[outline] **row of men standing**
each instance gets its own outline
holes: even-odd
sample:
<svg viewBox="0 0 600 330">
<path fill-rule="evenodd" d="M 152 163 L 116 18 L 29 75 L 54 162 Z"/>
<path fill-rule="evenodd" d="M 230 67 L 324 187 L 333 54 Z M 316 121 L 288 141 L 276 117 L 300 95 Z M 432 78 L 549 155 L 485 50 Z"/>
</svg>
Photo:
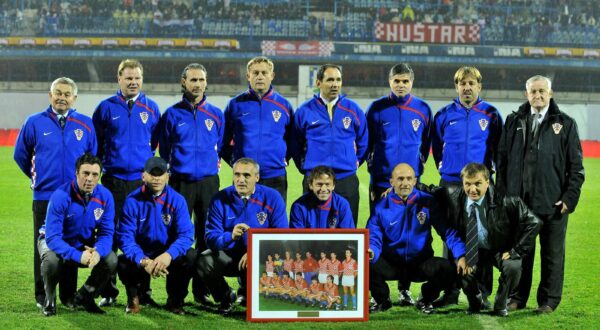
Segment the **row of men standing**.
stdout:
<svg viewBox="0 0 600 330">
<path fill-rule="evenodd" d="M 256 57 L 247 64 L 248 90 L 233 98 L 223 113 L 206 100 L 207 70 L 200 64 L 188 64 L 181 76 L 183 99 L 161 115 L 157 105 L 142 92 L 143 66 L 135 60 L 125 60 L 118 66 L 118 93 L 101 102 L 91 119 L 71 109 L 77 97 L 77 87 L 71 79 L 61 77 L 53 83 L 49 94 L 51 104 L 46 111 L 29 117 L 22 129 L 15 149 L 15 159 L 25 174 L 32 179 L 35 242 L 46 215 L 49 197 L 57 187 L 73 178 L 75 159 L 85 152 L 97 153 L 102 159 L 104 170 L 103 183 L 114 196 L 116 213 L 120 211 L 127 194 L 142 185 L 141 176 L 144 163 L 159 145 L 159 153 L 171 166 L 171 186 L 185 197 L 190 214 L 195 213 L 196 250 L 205 250 L 204 221 L 210 199 L 219 189 L 218 171 L 220 158 L 230 163 L 242 157 L 250 157 L 260 164 L 260 183 L 274 188 L 287 200 L 287 163 L 292 157 L 303 174 L 308 175 L 315 166 L 325 164 L 332 168 L 337 176 L 336 192 L 349 201 L 355 225 L 358 219 L 359 185 L 356 170 L 366 160 L 371 174 L 370 195 L 371 206 L 389 186 L 392 169 L 397 163 L 408 163 L 419 178 L 432 146 L 436 165 L 442 177 L 440 185 L 452 188 L 460 185 L 460 170 L 469 162 L 483 163 L 491 170 L 498 167 L 498 190 L 523 197 L 529 206 L 549 224 L 542 229 L 542 277 L 537 304 L 555 309 L 561 297 L 566 216 L 575 209 L 583 179 L 580 146 L 575 122 L 560 110 L 553 100 L 550 80 L 540 76 L 532 77 L 527 84 L 528 102 L 508 118 L 503 132 L 501 115 L 494 107 L 480 98 L 482 76 L 473 66 L 460 68 L 453 79 L 459 97 L 436 113 L 434 121 L 428 103 L 410 94 L 415 76 L 408 64 L 398 64 L 389 71 L 391 93 L 373 102 L 365 115 L 356 103 L 341 93 L 342 69 L 335 65 L 324 65 L 318 70 L 316 82 L 319 92 L 294 112 L 289 102 L 273 89 L 274 65 L 268 58 Z M 525 306 L 531 284 L 532 257 L 526 263 L 521 289 L 513 297 L 520 308 Z M 35 301 L 43 303 L 44 292 L 39 270 L 39 254 L 34 247 Z M 200 280 L 194 279 L 193 290 L 196 301 L 205 302 L 208 292 Z M 529 112 L 543 114 L 537 119 L 535 143 L 526 135 L 533 123 Z M 111 288 L 102 293 L 107 303 L 111 303 L 118 293 L 113 279 Z M 556 164 L 551 170 L 542 164 Z M 149 285 L 141 289 L 149 294 Z M 309 189 L 305 178 L 303 190 Z"/>
</svg>

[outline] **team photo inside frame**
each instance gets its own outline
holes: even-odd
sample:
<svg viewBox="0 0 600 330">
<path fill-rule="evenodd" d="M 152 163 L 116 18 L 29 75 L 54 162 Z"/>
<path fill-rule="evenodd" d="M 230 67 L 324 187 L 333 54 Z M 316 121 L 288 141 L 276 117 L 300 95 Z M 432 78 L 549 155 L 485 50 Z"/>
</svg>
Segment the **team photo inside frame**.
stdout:
<svg viewBox="0 0 600 330">
<path fill-rule="evenodd" d="M 252 321 L 368 321 L 368 230 L 362 229 L 249 229 L 248 265 L 247 320 Z"/>
</svg>

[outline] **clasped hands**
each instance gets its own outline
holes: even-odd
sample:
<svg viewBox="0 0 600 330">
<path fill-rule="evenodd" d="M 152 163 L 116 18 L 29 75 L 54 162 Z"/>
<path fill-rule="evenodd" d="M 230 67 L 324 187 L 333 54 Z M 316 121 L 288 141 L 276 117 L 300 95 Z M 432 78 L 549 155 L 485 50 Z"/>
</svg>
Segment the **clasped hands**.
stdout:
<svg viewBox="0 0 600 330">
<path fill-rule="evenodd" d="M 92 268 L 96 266 L 99 262 L 101 258 L 95 247 L 92 247 L 84 246 L 84 251 L 83 251 L 80 259 L 80 263 L 83 265 L 89 267 L 87 268 Z"/>
<path fill-rule="evenodd" d="M 167 252 L 165 252 L 153 259 L 147 258 L 141 259 L 140 266 L 144 268 L 144 270 L 154 278 L 167 276 L 169 273 L 167 269 L 172 261 L 172 256 Z"/>
</svg>

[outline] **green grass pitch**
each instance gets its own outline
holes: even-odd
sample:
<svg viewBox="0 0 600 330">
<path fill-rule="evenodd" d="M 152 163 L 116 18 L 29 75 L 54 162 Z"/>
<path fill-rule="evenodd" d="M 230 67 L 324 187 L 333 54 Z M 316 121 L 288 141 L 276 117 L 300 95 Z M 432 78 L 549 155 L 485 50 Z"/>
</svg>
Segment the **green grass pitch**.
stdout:
<svg viewBox="0 0 600 330">
<path fill-rule="evenodd" d="M 368 328 L 391 329 L 395 328 L 470 329 L 529 329 L 574 328 L 587 329 L 600 328 L 600 238 L 600 222 L 596 205 L 600 191 L 600 159 L 586 159 L 584 163 L 587 175 L 579 205 L 575 213 L 570 216 L 566 240 L 567 250 L 563 300 L 556 312 L 549 315 L 537 316 L 532 313 L 536 306 L 535 295 L 539 278 L 539 255 L 537 255 L 532 292 L 527 309 L 511 313 L 508 318 L 499 319 L 487 315 L 469 316 L 464 313 L 467 307 L 466 299 L 463 294 L 459 305 L 440 310 L 434 315 L 423 315 L 413 308 L 395 306 L 387 312 L 373 315 L 367 323 L 328 322 L 319 324 L 293 323 L 285 324 L 275 323 L 257 324 L 245 322 L 245 309 L 238 307 L 235 313 L 228 317 L 222 317 L 213 310 L 194 305 L 191 295 L 186 300 L 186 310 L 195 315 L 177 316 L 160 309 L 144 308 L 141 314 L 132 316 L 124 313 L 126 299 L 124 287 L 119 281 L 120 293 L 117 307 L 107 308 L 108 315 L 99 316 L 68 310 L 59 303 L 57 317 L 45 318 L 35 306 L 33 294 L 32 249 L 32 228 L 31 193 L 28 179 L 20 171 L 12 159 L 13 147 L 0 147 L 0 185 L 2 200 L 0 211 L 0 329 L 103 329 L 166 328 L 170 329 L 189 328 L 201 329 L 270 328 L 302 329 L 309 328 Z M 367 198 L 368 176 L 366 167 L 362 166 L 359 171 L 361 199 L 359 227 L 365 227 L 368 214 L 368 202 Z M 301 176 L 292 165 L 289 171 L 288 208 L 301 193 Z M 161 304 L 166 303 L 165 283 L 164 279 L 153 280 L 154 298 Z M 440 180 L 430 158 L 423 179 L 423 183 L 436 183 Z M 222 188 L 231 183 L 231 169 L 224 164 L 220 174 Z M 421 285 L 414 282 L 411 288 L 414 297 L 418 297 Z M 440 240 L 436 237 L 434 244 L 436 255 L 442 254 Z M 390 282 L 393 301 L 397 300 L 396 283 Z M 90 272 L 86 270 L 79 270 L 80 285 Z M 230 279 L 231 286 L 237 286 L 235 279 Z"/>
</svg>

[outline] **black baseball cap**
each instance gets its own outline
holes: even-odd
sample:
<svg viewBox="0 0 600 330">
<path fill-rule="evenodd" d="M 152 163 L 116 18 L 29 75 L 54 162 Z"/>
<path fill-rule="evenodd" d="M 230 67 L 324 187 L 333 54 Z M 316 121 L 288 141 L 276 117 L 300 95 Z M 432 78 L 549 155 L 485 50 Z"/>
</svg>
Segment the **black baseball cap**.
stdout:
<svg viewBox="0 0 600 330">
<path fill-rule="evenodd" d="M 161 175 L 168 171 L 168 166 L 167 162 L 163 159 L 159 157 L 150 157 L 146 162 L 144 167 L 144 171 L 152 175 Z"/>
</svg>

